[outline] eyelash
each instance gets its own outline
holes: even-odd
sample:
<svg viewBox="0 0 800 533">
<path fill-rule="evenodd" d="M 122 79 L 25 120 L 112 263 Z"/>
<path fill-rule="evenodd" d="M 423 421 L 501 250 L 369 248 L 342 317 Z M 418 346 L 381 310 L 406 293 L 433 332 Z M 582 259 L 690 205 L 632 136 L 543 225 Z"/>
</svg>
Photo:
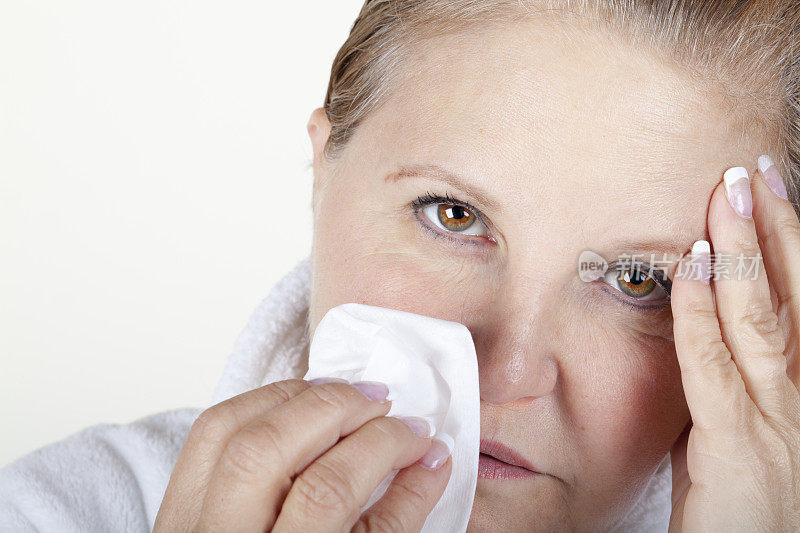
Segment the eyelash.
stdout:
<svg viewBox="0 0 800 533">
<path fill-rule="evenodd" d="M 457 205 L 466 208 L 475 214 L 476 218 L 488 228 L 489 227 L 483 214 L 476 208 L 467 202 L 456 199 L 445 193 L 445 197 L 428 192 L 423 196 L 418 196 L 416 200 L 411 203 L 415 215 L 422 225 L 436 237 L 443 237 L 460 246 L 468 245 L 477 246 L 482 245 L 474 239 L 466 239 L 453 237 L 453 235 L 460 235 L 456 232 L 446 233 L 442 231 L 432 228 L 427 222 L 423 221 L 420 212 L 424 207 L 433 204 L 443 203 L 451 205 Z M 464 235 L 464 237 L 478 237 L 476 236 Z M 482 235 L 480 238 L 486 239 Z"/>
<path fill-rule="evenodd" d="M 476 208 L 467 202 L 453 198 L 447 193 L 443 196 L 426 192 L 425 196 L 419 196 L 411 203 L 415 215 L 422 225 L 426 229 L 436 238 L 445 238 L 454 243 L 461 246 L 468 245 L 481 245 L 471 239 L 457 238 L 451 235 L 459 235 L 454 232 L 450 234 L 434 229 L 427 223 L 423 221 L 420 212 L 423 208 L 431 204 L 443 203 L 460 206 L 470 210 L 488 228 L 484 215 Z M 631 263 L 654 278 L 657 284 L 664 290 L 667 295 L 664 303 L 660 305 L 644 305 L 624 296 L 620 292 L 601 280 L 596 281 L 604 285 L 604 290 L 617 300 L 621 304 L 625 305 L 634 310 L 641 312 L 653 312 L 658 311 L 669 305 L 671 290 L 671 282 L 650 266 L 645 263 Z M 615 267 L 618 263 L 609 264 L 609 270 Z M 631 270 L 635 269 L 631 265 Z"/>
</svg>

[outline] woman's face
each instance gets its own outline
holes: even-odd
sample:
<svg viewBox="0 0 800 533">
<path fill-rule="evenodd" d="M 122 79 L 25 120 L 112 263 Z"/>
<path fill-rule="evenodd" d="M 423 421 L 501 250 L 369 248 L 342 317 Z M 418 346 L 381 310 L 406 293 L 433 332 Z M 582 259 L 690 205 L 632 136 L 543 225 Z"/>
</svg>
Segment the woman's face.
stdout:
<svg viewBox="0 0 800 533">
<path fill-rule="evenodd" d="M 319 156 L 330 128 L 321 110 L 314 111 L 315 189 L 312 296 L 309 320 L 312 332 L 328 309 L 348 301 L 388 307 L 462 323 L 470 329 L 476 347 L 480 375 L 482 439 L 503 443 L 548 476 L 514 479 L 479 478 L 470 526 L 475 528 L 599 530 L 621 519 L 689 420 L 672 338 L 671 310 L 658 283 L 614 282 L 615 275 L 591 282 L 580 281 L 577 259 L 583 250 L 595 251 L 611 263 L 637 253 L 634 261 L 674 271 L 674 263 L 697 239 L 706 238 L 706 211 L 711 192 L 729 166 L 744 166 L 754 171 L 757 154 L 770 152 L 767 135 L 746 137 L 750 122 L 711 91 L 704 92 L 684 74 L 604 33 L 584 38 L 533 19 L 520 25 L 436 38 L 406 61 L 401 81 L 386 104 L 360 124 L 340 160 L 329 166 Z M 416 208 L 412 203 L 428 194 L 449 198 Z"/>
</svg>

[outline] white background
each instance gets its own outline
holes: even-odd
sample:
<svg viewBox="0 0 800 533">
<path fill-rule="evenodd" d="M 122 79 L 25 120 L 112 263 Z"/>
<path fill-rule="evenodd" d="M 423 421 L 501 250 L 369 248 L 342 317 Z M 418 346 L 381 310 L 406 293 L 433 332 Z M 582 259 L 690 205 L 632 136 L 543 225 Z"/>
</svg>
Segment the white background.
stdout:
<svg viewBox="0 0 800 533">
<path fill-rule="evenodd" d="M 23 454 L 87 426 L 103 422 L 123 423 L 162 410 L 207 404 L 236 338 L 254 308 L 278 279 L 311 251 L 311 147 L 305 129 L 311 110 L 323 104 L 331 64 L 360 9 L 362 0 L 306 0 L 301 2 L 164 0 L 49 0 L 0 2 L 0 467 Z"/>
</svg>

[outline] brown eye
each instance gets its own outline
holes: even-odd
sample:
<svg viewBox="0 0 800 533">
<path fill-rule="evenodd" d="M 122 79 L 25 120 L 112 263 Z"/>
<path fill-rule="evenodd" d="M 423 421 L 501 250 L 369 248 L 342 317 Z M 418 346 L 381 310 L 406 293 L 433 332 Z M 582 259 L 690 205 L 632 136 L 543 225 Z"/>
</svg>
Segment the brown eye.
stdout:
<svg viewBox="0 0 800 533">
<path fill-rule="evenodd" d="M 418 213 L 431 224 L 422 221 L 422 225 L 438 227 L 435 232 L 448 234 L 470 236 L 481 236 L 490 237 L 488 227 L 478 212 L 463 205 L 447 202 L 439 202 L 440 198 L 429 196 L 414 203 Z"/>
<path fill-rule="evenodd" d="M 640 298 L 644 297 L 651 293 L 658 285 L 653 278 L 647 276 L 636 268 L 631 270 L 624 270 L 619 272 L 617 277 L 618 285 L 623 292 L 631 297 Z"/>
<path fill-rule="evenodd" d="M 611 268 L 606 272 L 604 281 L 625 295 L 632 298 L 643 301 L 660 300 L 668 298 L 668 293 L 662 286 L 648 271 L 646 267 L 635 264 L 630 266 L 617 268 Z"/>
<path fill-rule="evenodd" d="M 469 210 L 460 205 L 444 204 L 438 204 L 437 214 L 440 222 L 447 229 L 451 231 L 462 231 L 468 228 L 474 223 L 476 216 Z"/>
</svg>

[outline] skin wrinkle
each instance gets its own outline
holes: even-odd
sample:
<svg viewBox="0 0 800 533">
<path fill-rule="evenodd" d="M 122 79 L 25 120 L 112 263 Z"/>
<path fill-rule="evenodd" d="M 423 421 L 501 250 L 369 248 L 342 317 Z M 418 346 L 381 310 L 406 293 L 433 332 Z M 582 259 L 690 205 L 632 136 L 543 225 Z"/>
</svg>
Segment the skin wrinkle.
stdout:
<svg viewBox="0 0 800 533">
<path fill-rule="evenodd" d="M 312 258 L 311 332 L 327 310 L 346 301 L 385 306 L 463 323 L 473 333 L 480 372 L 482 436 L 499 439 L 564 482 L 547 477 L 510 483 L 479 478 L 470 529 L 596 531 L 621 519 L 689 419 L 672 339 L 670 308 L 652 313 L 630 309 L 602 289 L 601 282 L 583 283 L 577 276 L 577 256 L 588 248 L 613 256 L 634 251 L 615 249 L 614 242 L 675 238 L 685 254 L 694 239 L 705 235 L 708 200 L 726 168 L 737 164 L 752 168 L 769 141 L 756 135 L 743 136 L 724 124 L 732 111 L 670 66 L 601 34 L 562 39 L 563 30 L 532 20 L 475 34 L 437 38 L 406 62 L 394 94 L 358 127 L 341 157 L 332 168 L 315 165 L 315 213 Z M 455 188 L 412 177 L 386 184 L 384 177 L 402 165 L 438 164 L 473 180 L 491 193 L 502 209 L 481 209 L 497 232 L 497 245 L 482 245 L 483 252 L 432 236 L 413 215 L 411 202 L 428 191 L 465 200 Z"/>
<path fill-rule="evenodd" d="M 662 147 L 672 147 L 674 143 L 669 141 L 682 141 L 698 142 L 697 138 L 708 140 L 708 136 L 717 137 L 716 129 L 709 126 L 701 129 L 693 128 L 689 131 L 682 131 L 676 126 L 686 121 L 685 116 L 698 107 L 695 102 L 700 98 L 696 90 L 690 93 L 681 82 L 681 91 L 686 92 L 688 96 L 676 98 L 674 94 L 667 92 L 665 96 L 660 96 L 662 84 L 652 82 L 653 88 L 649 90 L 648 111 L 655 115 L 655 120 L 637 122 L 628 127 L 633 133 L 625 139 L 631 148 L 626 158 L 613 162 L 622 175 L 630 168 L 636 169 L 645 166 L 657 168 L 656 162 L 668 160 L 674 162 L 670 166 L 659 168 L 658 172 L 645 173 L 640 176 L 646 179 L 651 176 L 652 186 L 659 185 L 648 194 L 647 189 L 642 189 L 650 201 L 655 202 L 660 199 L 661 189 L 681 182 L 678 178 L 696 174 L 697 165 L 689 165 L 685 170 L 676 164 L 683 164 L 686 152 L 680 148 L 666 149 Z M 516 136 L 520 138 L 524 137 L 534 142 L 542 136 L 541 131 L 553 130 L 557 121 L 538 126 L 526 127 Z M 538 93 L 533 91 L 506 97 L 503 107 L 513 109 L 515 103 L 527 99 L 539 107 L 545 103 L 536 100 Z M 513 115 L 494 117 L 499 129 L 513 128 Z M 564 106 L 581 106 L 576 97 L 577 89 L 564 93 Z M 535 74 L 531 74 L 528 68 L 511 79 L 519 78 L 519 83 L 533 83 Z M 584 148 L 584 153 L 587 158 L 603 158 L 605 154 L 587 152 Z M 636 110 L 631 116 L 650 115 Z M 653 137 L 665 142 L 652 143 Z M 604 106 L 601 110 L 611 110 L 613 106 Z M 469 106 L 475 105 L 475 101 L 467 101 Z M 545 147 L 535 146 L 543 152 Z M 578 123 L 570 127 L 581 127 Z"/>
</svg>

